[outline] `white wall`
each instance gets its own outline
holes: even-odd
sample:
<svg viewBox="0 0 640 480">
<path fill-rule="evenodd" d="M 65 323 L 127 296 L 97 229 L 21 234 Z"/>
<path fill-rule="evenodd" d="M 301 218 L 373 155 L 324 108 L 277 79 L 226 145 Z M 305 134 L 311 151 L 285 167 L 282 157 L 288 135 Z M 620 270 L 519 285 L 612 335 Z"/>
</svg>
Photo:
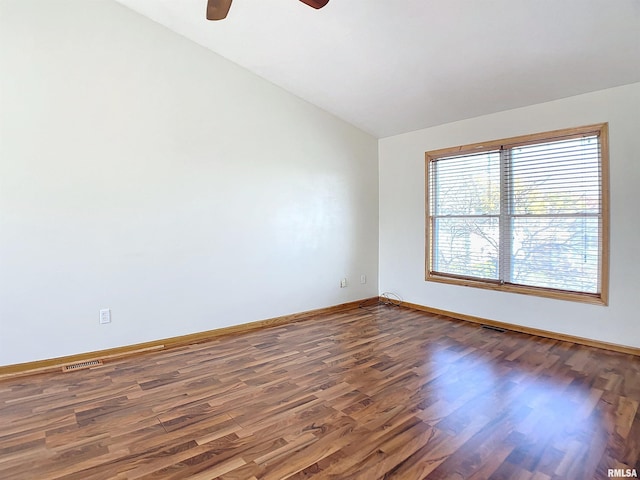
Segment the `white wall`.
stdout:
<svg viewBox="0 0 640 480">
<path fill-rule="evenodd" d="M 444 125 L 379 140 L 380 199 L 380 291 L 396 291 L 405 301 L 463 314 L 631 346 L 640 347 L 640 323 L 637 316 L 640 311 L 640 222 L 637 215 L 640 202 L 640 145 L 639 141 L 640 83 Z M 608 307 L 598 306 L 424 281 L 425 247 L 424 151 L 576 126 L 609 121 L 611 174 L 610 301 Z"/>
<path fill-rule="evenodd" d="M 0 0 L 0 365 L 44 359 L 198 332 L 337 304 L 377 295 L 378 223 L 377 140 L 116 3 L 106 0 Z M 98 310 L 112 308 L 113 323 L 100 326 Z M 339 289 L 339 279 L 349 276 L 349 288 Z M 359 275 L 367 274 L 369 283 L 360 286 Z"/>
</svg>

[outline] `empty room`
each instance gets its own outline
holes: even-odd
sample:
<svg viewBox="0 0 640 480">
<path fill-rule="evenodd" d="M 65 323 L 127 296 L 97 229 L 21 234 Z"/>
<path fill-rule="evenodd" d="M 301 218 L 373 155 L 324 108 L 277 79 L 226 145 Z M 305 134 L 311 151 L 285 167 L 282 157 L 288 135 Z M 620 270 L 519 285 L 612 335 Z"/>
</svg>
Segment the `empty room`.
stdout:
<svg viewBox="0 0 640 480">
<path fill-rule="evenodd" d="M 640 470 L 640 142 L 640 0 L 444 0 L 234 0 L 0 0 L 0 480 L 254 479 L 453 479 L 576 480 L 638 477 Z"/>
</svg>

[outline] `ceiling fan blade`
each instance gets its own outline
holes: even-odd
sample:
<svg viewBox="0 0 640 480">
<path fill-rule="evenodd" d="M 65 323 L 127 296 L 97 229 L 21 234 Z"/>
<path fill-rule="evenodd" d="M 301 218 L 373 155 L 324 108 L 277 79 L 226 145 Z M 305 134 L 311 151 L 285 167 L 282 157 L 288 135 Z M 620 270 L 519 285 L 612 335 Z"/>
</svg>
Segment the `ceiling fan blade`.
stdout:
<svg viewBox="0 0 640 480">
<path fill-rule="evenodd" d="M 230 8 L 232 0 L 208 0 L 206 18 L 209 20 L 220 20 L 226 18 Z"/>
<path fill-rule="evenodd" d="M 330 0 L 299 0 L 312 8 L 319 9 L 325 6 L 329 1 Z"/>
</svg>

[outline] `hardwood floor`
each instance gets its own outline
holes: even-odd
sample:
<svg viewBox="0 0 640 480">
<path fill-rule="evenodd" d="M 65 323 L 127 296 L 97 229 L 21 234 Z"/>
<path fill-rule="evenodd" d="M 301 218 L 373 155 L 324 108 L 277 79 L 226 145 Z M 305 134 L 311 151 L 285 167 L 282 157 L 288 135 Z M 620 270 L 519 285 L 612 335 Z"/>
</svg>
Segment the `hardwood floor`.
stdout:
<svg viewBox="0 0 640 480">
<path fill-rule="evenodd" d="M 474 479 L 557 480 L 608 478 L 608 468 L 640 468 L 640 357 L 515 333 L 501 333 L 470 324 L 400 307 L 374 306 L 180 348 L 113 361 L 90 370 L 23 377 L 0 382 L 0 479 L 288 479 Z"/>
</svg>

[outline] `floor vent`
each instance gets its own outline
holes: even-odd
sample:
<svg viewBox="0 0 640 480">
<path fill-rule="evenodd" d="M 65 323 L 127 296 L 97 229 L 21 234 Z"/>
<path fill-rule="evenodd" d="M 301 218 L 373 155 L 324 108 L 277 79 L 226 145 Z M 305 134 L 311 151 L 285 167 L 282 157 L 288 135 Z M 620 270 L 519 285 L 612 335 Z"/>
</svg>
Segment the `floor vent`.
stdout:
<svg viewBox="0 0 640 480">
<path fill-rule="evenodd" d="M 491 330 L 502 333 L 503 333 L 507 330 L 494 326 L 488 325 L 482 325 L 482 329 L 483 328 Z"/>
<path fill-rule="evenodd" d="M 103 365 L 102 360 L 91 360 L 89 361 L 79 362 L 62 367 L 62 372 L 67 372 L 91 368 L 91 367 Z"/>
</svg>

